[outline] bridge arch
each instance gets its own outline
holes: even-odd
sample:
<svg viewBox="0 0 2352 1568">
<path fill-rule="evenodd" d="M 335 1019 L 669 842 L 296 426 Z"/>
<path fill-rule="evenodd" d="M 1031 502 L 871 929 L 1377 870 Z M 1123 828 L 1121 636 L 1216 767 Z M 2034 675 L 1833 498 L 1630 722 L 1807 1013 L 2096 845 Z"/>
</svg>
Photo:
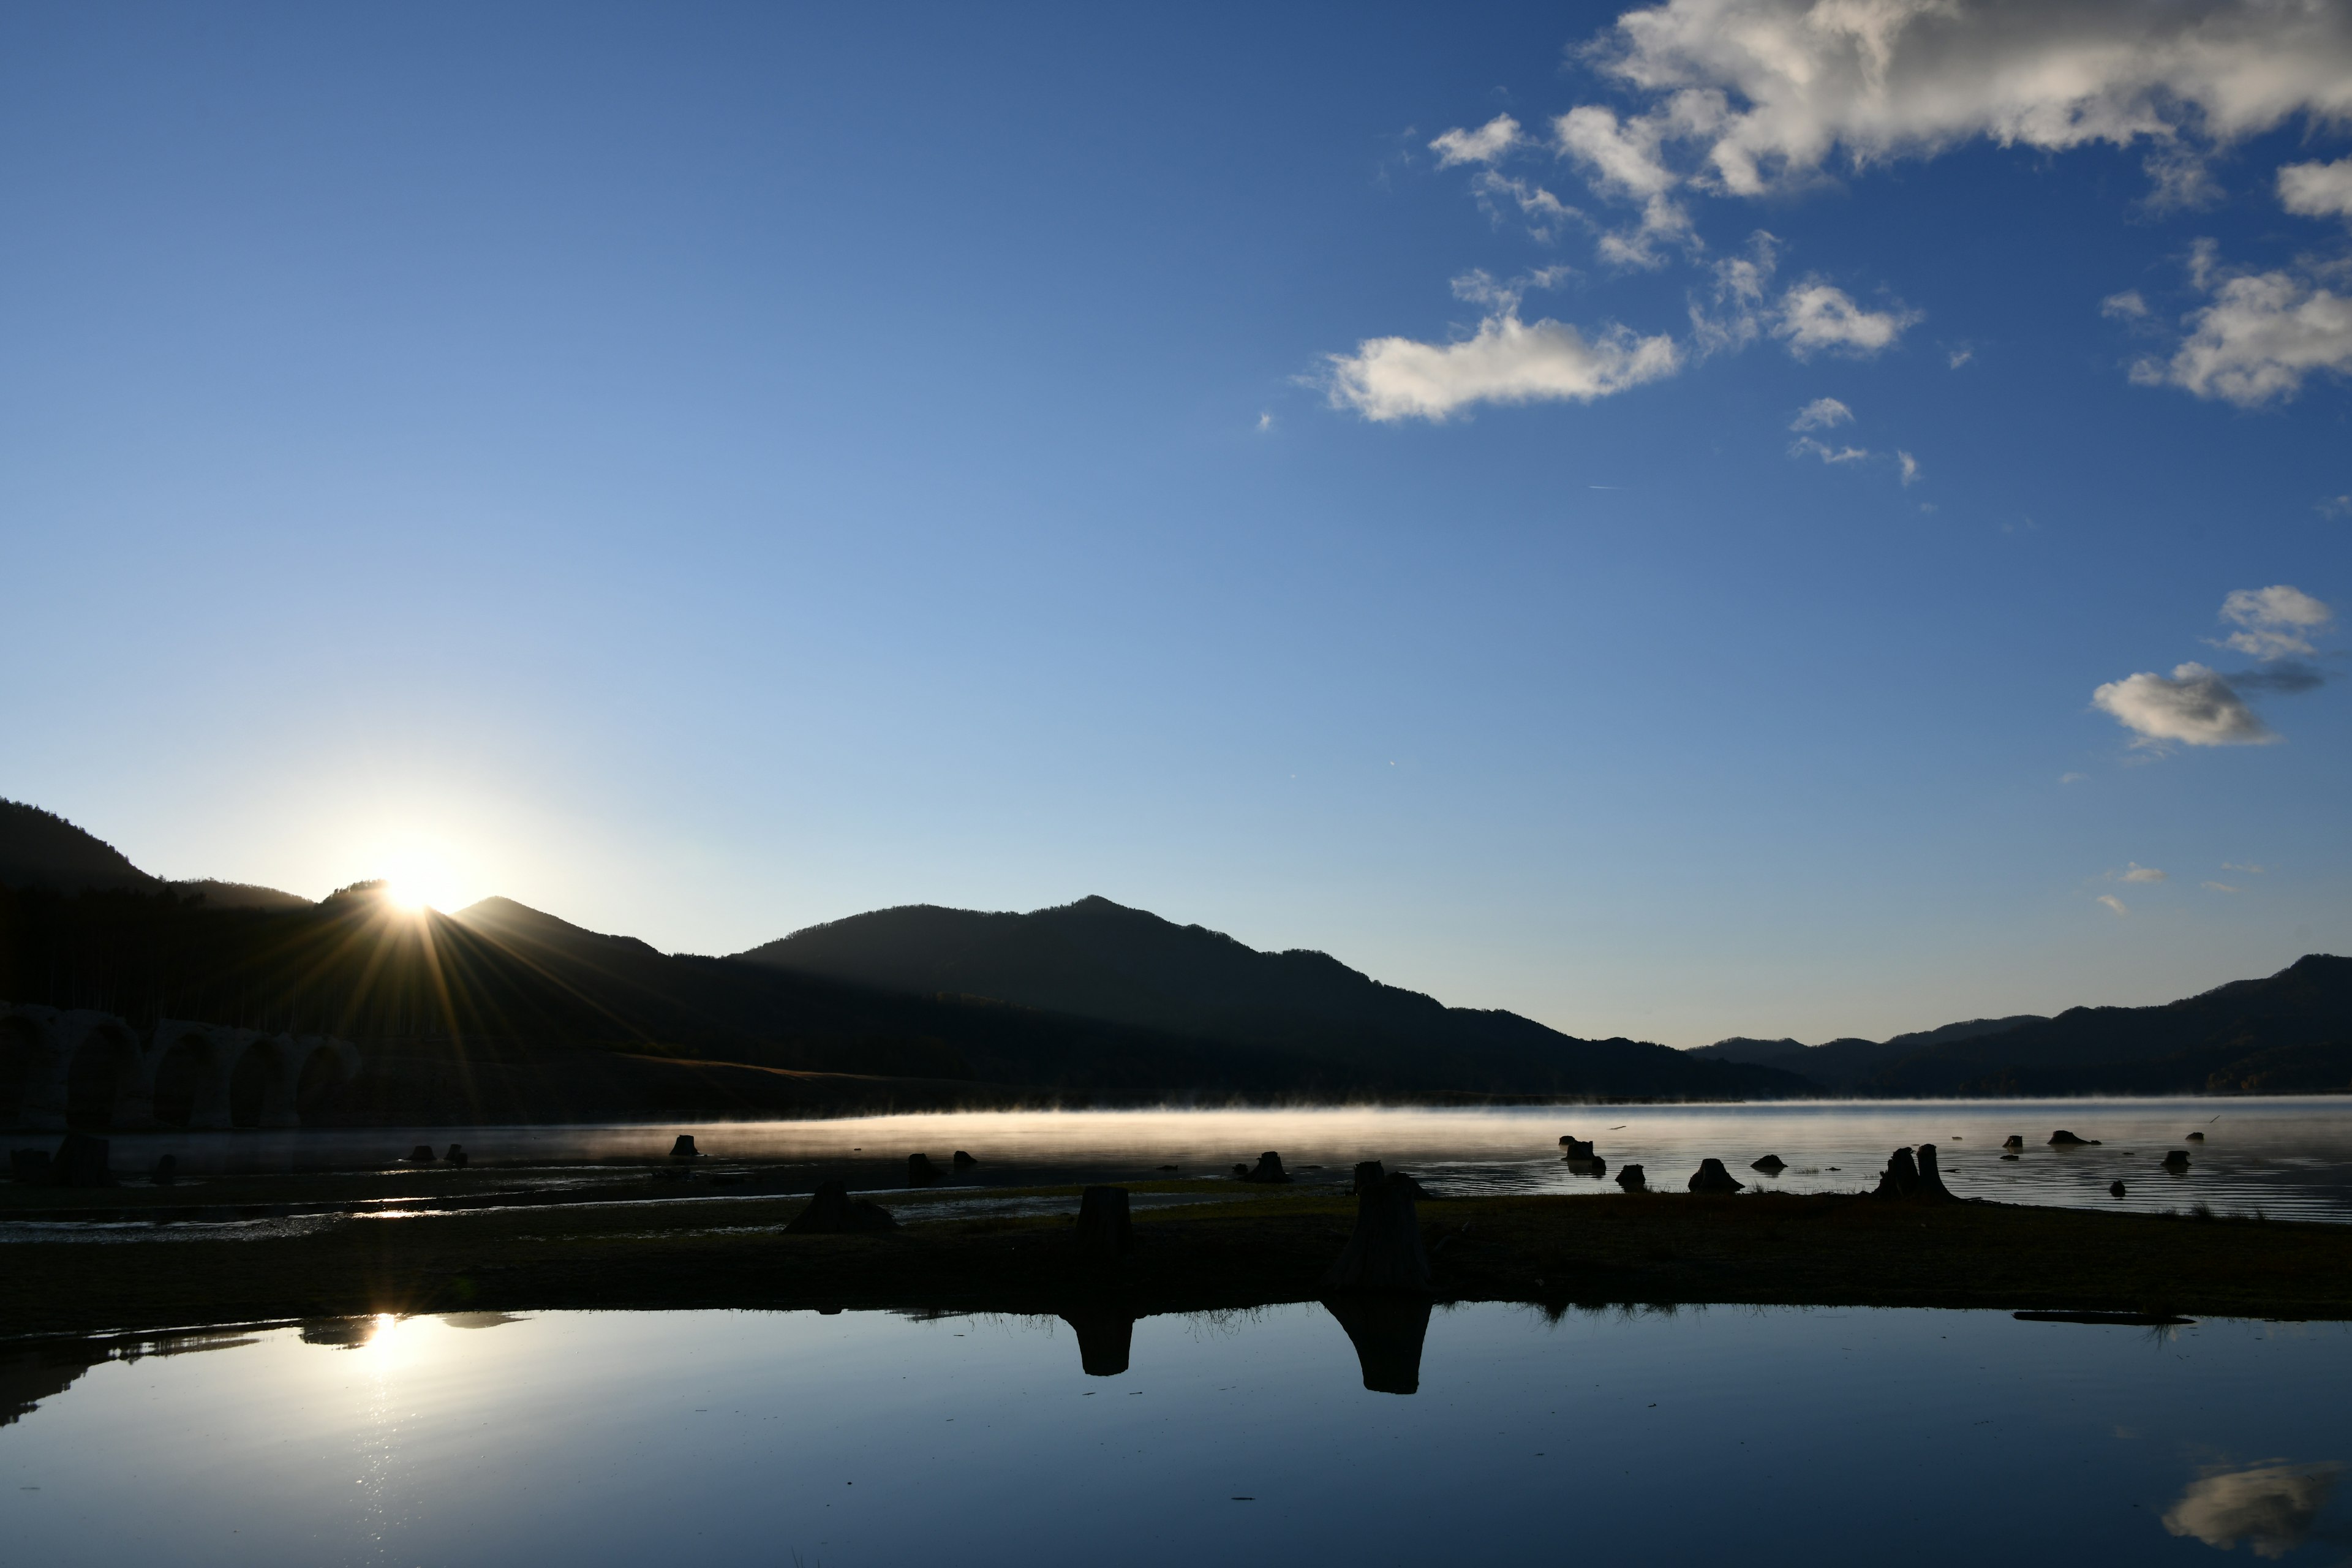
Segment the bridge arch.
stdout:
<svg viewBox="0 0 2352 1568">
<path fill-rule="evenodd" d="M 62 1015 L 57 1035 L 63 1058 L 64 1120 L 67 1127 L 97 1133 L 144 1127 L 152 1122 L 152 1066 L 136 1036 L 123 1020 L 110 1015 L 77 1011 Z"/>
</svg>

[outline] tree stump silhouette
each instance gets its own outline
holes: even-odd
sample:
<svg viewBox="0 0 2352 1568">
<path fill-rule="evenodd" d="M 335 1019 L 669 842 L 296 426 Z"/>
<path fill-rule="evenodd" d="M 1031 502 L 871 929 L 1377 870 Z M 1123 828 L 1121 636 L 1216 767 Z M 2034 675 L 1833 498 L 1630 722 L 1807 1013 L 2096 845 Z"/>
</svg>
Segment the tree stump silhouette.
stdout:
<svg viewBox="0 0 2352 1568">
<path fill-rule="evenodd" d="M 1745 1185 L 1728 1173 L 1721 1160 L 1714 1158 L 1706 1158 L 1702 1161 L 1701 1168 L 1690 1177 L 1687 1185 L 1689 1191 L 1695 1194 L 1709 1195 L 1729 1195 L 1745 1190 Z"/>
<path fill-rule="evenodd" d="M 907 1162 L 907 1181 L 908 1185 L 920 1186 L 938 1181 L 940 1173 L 925 1153 L 918 1152 L 908 1156 Z"/>
<path fill-rule="evenodd" d="M 1075 1235 L 1076 1243 L 1083 1254 L 1100 1260 L 1117 1260 L 1133 1248 L 1129 1190 L 1116 1185 L 1094 1185 L 1084 1188 Z"/>
<path fill-rule="evenodd" d="M 1911 1149 L 1899 1146 L 1892 1152 L 1889 1162 L 1873 1195 L 1884 1198 L 1910 1198 L 1919 1190 L 1919 1174 Z"/>
<path fill-rule="evenodd" d="M 1241 1179 L 1246 1182 L 1264 1184 L 1287 1184 L 1291 1179 L 1285 1172 L 1281 1157 L 1278 1152 L 1269 1151 L 1262 1153 L 1256 1166 L 1241 1174 Z"/>
<path fill-rule="evenodd" d="M 1751 1169 L 1769 1174 L 1776 1175 L 1787 1168 L 1785 1162 L 1776 1154 L 1769 1153 L 1751 1163 Z"/>
<path fill-rule="evenodd" d="M 1942 1181 L 1939 1171 L 1937 1146 L 1932 1143 L 1924 1143 L 1916 1147 L 1917 1196 L 1923 1200 L 1948 1202 L 1956 1201 Z"/>
<path fill-rule="evenodd" d="M 1641 1163 L 1628 1164 L 1621 1168 L 1615 1179 L 1620 1186 L 1629 1192 L 1645 1190 L 1646 1184 L 1644 1168 Z"/>
<path fill-rule="evenodd" d="M 951 1162 L 952 1166 L 959 1170 L 977 1165 L 979 1163 L 974 1156 L 962 1150 L 957 1150 L 952 1153 Z"/>
<path fill-rule="evenodd" d="M 697 1159 L 700 1157 L 697 1150 L 694 1136 L 689 1134 L 680 1134 L 676 1137 L 669 1157 L 673 1159 L 683 1160 Z"/>
<path fill-rule="evenodd" d="M 1346 1247 L 1323 1280 L 1324 1291 L 1427 1291 L 1431 1269 L 1418 1227 L 1415 1197 L 1421 1194 L 1417 1182 L 1401 1173 L 1381 1174 L 1379 1162 L 1368 1162 L 1357 1167 L 1359 1209 L 1355 1227 Z"/>
<path fill-rule="evenodd" d="M 786 1234 L 814 1234 L 832 1235 L 882 1232 L 897 1229 L 897 1222 L 887 1210 L 867 1200 L 851 1200 L 845 1182 L 836 1181 L 819 1185 L 804 1210 L 784 1227 Z"/>
</svg>

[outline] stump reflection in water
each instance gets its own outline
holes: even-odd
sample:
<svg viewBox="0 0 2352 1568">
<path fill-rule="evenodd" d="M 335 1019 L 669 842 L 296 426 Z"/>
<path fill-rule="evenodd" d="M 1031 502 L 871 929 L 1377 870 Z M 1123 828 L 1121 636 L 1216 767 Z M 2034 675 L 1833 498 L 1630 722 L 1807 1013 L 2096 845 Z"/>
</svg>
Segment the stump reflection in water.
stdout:
<svg viewBox="0 0 2352 1568">
<path fill-rule="evenodd" d="M 1107 1377 L 1121 1375 L 1129 1370 L 1133 1331 L 1136 1319 L 1132 1314 L 1111 1309 L 1077 1309 L 1060 1314 L 1077 1337 L 1083 1373 L 1089 1376 Z"/>
<path fill-rule="evenodd" d="M 1417 1393 L 1422 1355 L 1432 1309 L 1429 1300 L 1395 1295 L 1362 1294 L 1329 1297 L 1321 1302 L 1347 1332 L 1358 1354 L 1365 1389 L 1374 1392 L 1407 1395 Z"/>
</svg>

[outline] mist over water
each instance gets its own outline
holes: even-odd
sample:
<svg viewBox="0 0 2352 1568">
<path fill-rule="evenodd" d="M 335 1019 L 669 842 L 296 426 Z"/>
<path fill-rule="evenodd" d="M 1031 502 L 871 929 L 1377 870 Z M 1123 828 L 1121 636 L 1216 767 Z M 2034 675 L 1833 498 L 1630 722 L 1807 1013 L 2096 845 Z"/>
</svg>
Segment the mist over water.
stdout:
<svg viewBox="0 0 2352 1568">
<path fill-rule="evenodd" d="M 2352 1097 L 2277 1099 L 1787 1102 L 1730 1106 L 1520 1106 L 1474 1110 L 1396 1108 L 1107 1110 L 911 1114 L 821 1121 L 593 1126 L 381 1129 L 130 1136 L 117 1140 L 117 1166 L 136 1171 L 170 1151 L 190 1173 L 383 1165 L 417 1145 L 464 1142 L 478 1164 L 662 1161 L 677 1132 L 691 1133 L 710 1161 L 805 1166 L 810 1184 L 842 1177 L 856 1189 L 887 1193 L 906 1186 L 906 1156 L 920 1151 L 940 1164 L 961 1149 L 982 1163 L 950 1180 L 969 1185 L 1016 1185 L 1218 1176 L 1274 1149 L 1298 1180 L 1342 1182 L 1354 1161 L 1376 1158 L 1429 1179 L 1441 1192 L 1614 1194 L 1617 1170 L 1638 1162 L 1653 1186 L 1678 1190 L 1703 1158 L 1715 1157 L 1758 1189 L 1847 1193 L 1872 1185 L 1893 1147 L 1935 1142 L 1953 1192 L 2001 1202 L 2159 1210 L 2205 1204 L 2223 1212 L 2352 1222 Z M 1559 1161 L 1559 1136 L 1592 1140 L 1609 1172 L 1597 1179 Z M 2098 1145 L 2054 1150 L 2047 1140 L 2062 1128 Z M 2169 1150 L 2190 1152 L 2184 1174 L 2160 1167 Z M 1777 1176 L 1749 1168 L 1767 1153 L 1788 1163 Z M 2004 1137 L 2024 1140 L 2017 1160 L 2001 1160 Z"/>
</svg>

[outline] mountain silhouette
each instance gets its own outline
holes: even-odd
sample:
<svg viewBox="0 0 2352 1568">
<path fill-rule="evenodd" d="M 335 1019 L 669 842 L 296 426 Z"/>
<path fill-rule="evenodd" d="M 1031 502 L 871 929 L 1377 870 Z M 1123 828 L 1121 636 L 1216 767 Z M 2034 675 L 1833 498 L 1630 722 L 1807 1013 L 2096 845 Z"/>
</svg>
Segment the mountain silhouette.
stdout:
<svg viewBox="0 0 2352 1568">
<path fill-rule="evenodd" d="M 1998 1019 L 1977 1019 L 1897 1036 L 1882 1042 L 1846 1037 L 1810 1047 L 1791 1038 L 1768 1041 L 1738 1037 L 1692 1050 L 1693 1056 L 1769 1066 L 1798 1074 L 1837 1092 L 1850 1092 L 1866 1079 L 1905 1058 L 1948 1043 L 2013 1029 L 2025 1024 L 2044 1021 L 2039 1015 L 2021 1015 Z"/>
<path fill-rule="evenodd" d="M 1509 1012 L 1448 1007 L 1428 995 L 1380 983 L 1318 951 L 1261 952 L 1200 925 L 1182 925 L 1098 896 L 1029 913 L 986 913 L 921 905 L 885 910 L 818 925 L 735 956 L 798 973 L 913 993 L 978 997 L 1199 1037 L 1243 1042 L 1306 1058 L 1379 1082 L 1496 1092 L 1715 1096 L 1810 1092 L 1811 1086 L 1771 1068 L 1710 1060 L 1633 1039 L 1579 1039 Z"/>
</svg>

